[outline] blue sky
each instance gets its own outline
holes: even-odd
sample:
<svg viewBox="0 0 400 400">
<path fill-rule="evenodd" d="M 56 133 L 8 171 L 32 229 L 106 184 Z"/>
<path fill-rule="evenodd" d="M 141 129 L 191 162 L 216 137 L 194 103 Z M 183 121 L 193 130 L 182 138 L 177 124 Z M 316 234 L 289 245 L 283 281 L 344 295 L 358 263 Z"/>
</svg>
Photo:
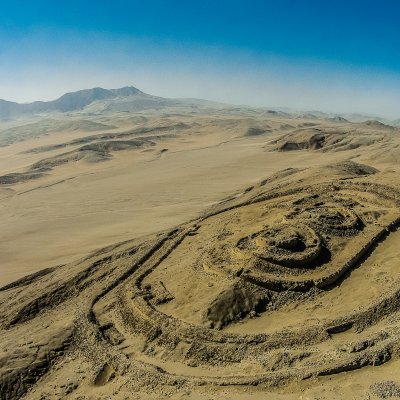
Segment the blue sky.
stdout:
<svg viewBox="0 0 400 400">
<path fill-rule="evenodd" d="M 152 94 L 173 97 L 199 97 L 228 102 L 265 106 L 280 106 L 337 111 L 363 112 L 399 117 L 400 91 L 400 2 L 391 0 L 373 1 L 350 0 L 346 1 L 284 0 L 277 1 L 207 0 L 85 1 L 4 0 L 0 6 L 0 98 L 21 101 L 55 98 L 67 91 L 96 86 L 110 87 L 133 85 Z"/>
</svg>

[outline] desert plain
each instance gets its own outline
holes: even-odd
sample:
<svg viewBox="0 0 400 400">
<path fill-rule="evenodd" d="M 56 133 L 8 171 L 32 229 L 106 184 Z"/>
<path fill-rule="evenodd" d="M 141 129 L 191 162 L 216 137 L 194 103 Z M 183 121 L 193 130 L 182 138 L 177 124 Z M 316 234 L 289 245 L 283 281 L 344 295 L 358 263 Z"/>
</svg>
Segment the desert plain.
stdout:
<svg viewBox="0 0 400 400">
<path fill-rule="evenodd" d="M 400 129 L 395 122 L 360 116 L 234 106 L 190 99 L 178 100 L 164 99 L 129 90 L 109 99 L 96 99 L 69 111 L 51 110 L 11 116 L 0 121 L 0 399 L 8 399 L 280 399 L 380 399 L 400 396 L 400 255 Z"/>
</svg>

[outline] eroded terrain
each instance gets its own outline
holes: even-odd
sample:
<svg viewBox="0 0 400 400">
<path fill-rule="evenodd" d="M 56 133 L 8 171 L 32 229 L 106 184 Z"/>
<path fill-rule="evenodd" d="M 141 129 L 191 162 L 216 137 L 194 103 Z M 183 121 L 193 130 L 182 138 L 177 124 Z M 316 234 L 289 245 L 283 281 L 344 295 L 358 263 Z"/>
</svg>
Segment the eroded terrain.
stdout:
<svg viewBox="0 0 400 400">
<path fill-rule="evenodd" d="M 373 399 L 400 392 L 399 326 L 400 279 L 398 250 L 400 245 L 400 188 L 398 184 L 398 129 L 374 122 L 355 123 L 273 114 L 220 110 L 212 116 L 205 112 L 188 116 L 187 111 L 160 123 L 160 116 L 148 115 L 132 120 L 105 117 L 99 122 L 115 130 L 98 134 L 61 132 L 55 137 L 28 138 L 4 148 L 2 166 L 2 218 L 8 228 L 1 246 L 10 252 L 25 242 L 34 248 L 38 242 L 31 242 L 26 227 L 36 225 L 37 241 L 53 235 L 46 250 L 3 257 L 8 271 L 22 260 L 20 271 L 5 272 L 0 295 L 0 397 L 5 399 L 90 398 L 182 398 L 201 399 L 227 398 L 260 399 L 268 395 L 278 399 L 297 399 L 300 395 L 324 399 L 336 398 L 338 384 L 345 398 Z M 65 250 L 58 255 L 51 243 L 61 236 Z M 36 261 L 32 274 L 25 277 L 30 258 Z M 43 212 L 54 225 L 50 230 L 39 216 Z M 83 221 L 74 225 L 73 209 Z M 91 237 L 75 248 L 81 237 Z"/>
</svg>

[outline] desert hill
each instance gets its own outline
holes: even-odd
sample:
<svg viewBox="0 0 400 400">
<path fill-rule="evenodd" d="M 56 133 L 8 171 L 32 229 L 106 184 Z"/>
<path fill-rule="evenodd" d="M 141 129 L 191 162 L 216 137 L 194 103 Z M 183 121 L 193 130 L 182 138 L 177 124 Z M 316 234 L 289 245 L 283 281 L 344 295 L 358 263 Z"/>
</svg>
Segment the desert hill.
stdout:
<svg viewBox="0 0 400 400">
<path fill-rule="evenodd" d="M 0 291 L 2 361 L 0 394 L 4 399 L 84 396 L 124 398 L 183 398 L 210 399 L 217 395 L 221 398 L 260 399 L 267 394 L 285 399 L 296 399 L 299 393 L 320 397 L 320 387 L 324 387 L 323 398 L 335 398 L 338 383 L 344 384 L 341 394 L 379 398 L 381 393 L 399 390 L 395 382 L 386 380 L 388 372 L 398 367 L 398 304 L 399 276 L 395 257 L 388 257 L 398 246 L 399 203 L 400 193 L 388 176 L 375 168 L 347 161 L 314 168 L 290 169 L 280 172 L 213 206 L 194 219 L 164 232 L 107 246 L 75 262 L 46 269 L 4 286 Z"/>
</svg>

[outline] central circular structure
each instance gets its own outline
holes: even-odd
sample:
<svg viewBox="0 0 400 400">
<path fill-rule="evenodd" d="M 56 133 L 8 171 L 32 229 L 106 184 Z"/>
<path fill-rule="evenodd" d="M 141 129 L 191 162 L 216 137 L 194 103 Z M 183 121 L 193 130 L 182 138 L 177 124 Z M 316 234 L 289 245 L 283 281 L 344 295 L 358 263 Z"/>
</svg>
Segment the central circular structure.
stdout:
<svg viewBox="0 0 400 400">
<path fill-rule="evenodd" d="M 250 252 L 255 256 L 271 263 L 281 265 L 286 267 L 305 268 L 309 266 L 314 265 L 321 253 L 322 247 L 321 240 L 316 232 L 308 226 L 303 224 L 298 224 L 295 226 L 287 224 L 281 224 L 275 226 L 269 227 L 241 239 L 237 243 L 237 247 L 243 251 Z"/>
</svg>

